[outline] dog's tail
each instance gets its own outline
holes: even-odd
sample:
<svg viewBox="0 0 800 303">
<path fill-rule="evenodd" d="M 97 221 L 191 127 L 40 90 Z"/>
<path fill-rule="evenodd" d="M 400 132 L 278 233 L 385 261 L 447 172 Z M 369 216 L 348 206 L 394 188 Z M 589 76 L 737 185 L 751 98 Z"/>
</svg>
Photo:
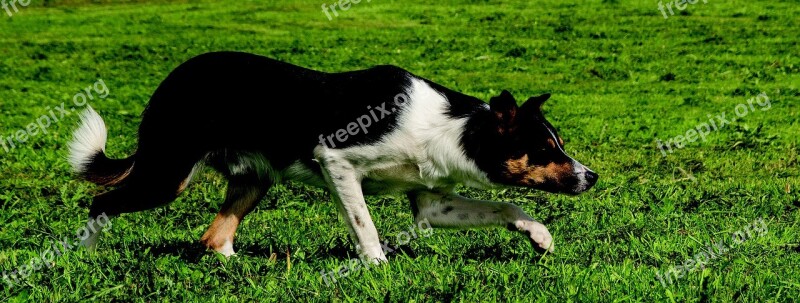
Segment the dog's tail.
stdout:
<svg viewBox="0 0 800 303">
<path fill-rule="evenodd" d="M 103 120 L 91 107 L 88 107 L 81 115 L 81 122 L 80 126 L 74 133 L 73 139 L 69 145 L 69 157 L 68 159 L 73 171 L 82 179 L 101 185 L 118 185 L 123 182 L 133 168 L 135 154 L 125 159 L 111 159 L 106 156 L 105 151 L 105 147 L 107 139 L 107 130 Z"/>
</svg>

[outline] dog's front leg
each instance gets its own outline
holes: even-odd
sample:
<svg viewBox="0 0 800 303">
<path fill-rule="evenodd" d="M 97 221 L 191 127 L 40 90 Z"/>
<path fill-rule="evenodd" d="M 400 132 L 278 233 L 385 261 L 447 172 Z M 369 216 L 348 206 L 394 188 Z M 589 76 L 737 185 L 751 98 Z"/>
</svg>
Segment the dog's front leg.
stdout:
<svg viewBox="0 0 800 303">
<path fill-rule="evenodd" d="M 321 167 L 326 182 L 341 215 L 347 224 L 351 236 L 357 245 L 357 249 L 364 259 L 377 263 L 387 260 L 383 252 L 377 231 L 372 220 L 365 202 L 361 186 L 361 176 L 347 160 L 340 157 L 336 150 L 331 150 L 320 146 L 315 149 L 315 157 Z"/>
<path fill-rule="evenodd" d="M 427 219 L 432 227 L 458 227 L 462 228 L 500 226 L 521 232 L 527 236 L 538 250 L 546 250 L 553 252 L 552 236 L 544 225 L 534 220 L 519 207 L 510 203 L 476 200 L 460 196 L 454 193 L 424 191 L 409 194 L 412 205 L 416 206 L 414 215 L 417 222 Z"/>
</svg>

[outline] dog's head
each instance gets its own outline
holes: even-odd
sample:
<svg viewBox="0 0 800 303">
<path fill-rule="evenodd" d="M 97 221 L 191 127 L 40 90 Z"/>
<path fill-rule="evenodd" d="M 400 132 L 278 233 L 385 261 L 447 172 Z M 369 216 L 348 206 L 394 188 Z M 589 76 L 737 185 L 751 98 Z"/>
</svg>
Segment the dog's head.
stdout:
<svg viewBox="0 0 800 303">
<path fill-rule="evenodd" d="M 478 166 L 487 173 L 491 181 L 503 185 L 528 187 L 556 193 L 579 194 L 591 188 L 597 181 L 598 175 L 587 167 L 567 155 L 563 148 L 563 141 L 551 124 L 544 117 L 541 110 L 542 104 L 549 98 L 549 94 L 529 98 L 523 105 L 519 106 L 513 96 L 508 91 L 504 91 L 498 96 L 490 99 L 490 111 L 493 116 L 487 118 L 481 128 L 481 144 L 476 159 Z"/>
</svg>

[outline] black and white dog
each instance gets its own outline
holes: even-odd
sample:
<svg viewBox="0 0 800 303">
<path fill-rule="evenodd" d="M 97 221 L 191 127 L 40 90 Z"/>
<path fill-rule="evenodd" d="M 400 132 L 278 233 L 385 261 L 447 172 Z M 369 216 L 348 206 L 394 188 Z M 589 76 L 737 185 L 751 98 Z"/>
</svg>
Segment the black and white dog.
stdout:
<svg viewBox="0 0 800 303">
<path fill-rule="evenodd" d="M 507 90 L 485 103 L 479 99 L 455 92 L 394 66 L 380 66 L 364 70 L 339 73 L 318 72 L 252 54 L 219 51 L 198 56 L 177 67 L 157 88 L 142 116 L 136 153 L 125 159 L 110 159 L 104 154 L 107 132 L 102 118 L 90 108 L 85 111 L 70 147 L 70 163 L 82 179 L 116 188 L 95 197 L 90 210 L 90 225 L 101 215 L 112 216 L 154 208 L 172 202 L 188 185 L 193 173 L 204 163 L 221 172 L 229 181 L 225 202 L 201 241 L 210 248 L 227 256 L 233 255 L 234 234 L 241 220 L 252 210 L 274 183 L 288 179 L 328 188 L 362 255 L 375 262 L 387 260 L 363 195 L 406 192 L 416 221 L 426 220 L 434 227 L 470 227 L 503 226 L 524 233 L 538 249 L 553 251 L 552 237 L 546 227 L 512 204 L 468 199 L 453 193 L 457 183 L 479 188 L 518 186 L 571 194 L 583 193 L 594 185 L 599 176 L 567 155 L 562 147 L 563 141 L 539 109 L 549 94 L 529 98 L 521 107 Z M 98 233 L 94 233 L 82 243 L 92 250 L 96 245 Z"/>
</svg>

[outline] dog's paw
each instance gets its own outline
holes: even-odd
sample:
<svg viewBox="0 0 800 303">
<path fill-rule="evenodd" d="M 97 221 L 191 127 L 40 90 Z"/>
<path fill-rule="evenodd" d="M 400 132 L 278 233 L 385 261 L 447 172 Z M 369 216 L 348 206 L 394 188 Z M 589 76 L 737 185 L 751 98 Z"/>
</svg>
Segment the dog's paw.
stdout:
<svg viewBox="0 0 800 303">
<path fill-rule="evenodd" d="M 101 228 L 94 222 L 90 220 L 85 229 L 86 234 L 82 236 L 80 243 L 81 246 L 85 248 L 88 252 L 92 253 L 96 252 L 98 240 L 101 232 Z"/>
<path fill-rule="evenodd" d="M 81 240 L 80 245 L 85 248 L 88 252 L 93 253 L 95 253 L 97 249 L 97 235 L 93 235 L 85 239 Z"/>
<path fill-rule="evenodd" d="M 236 255 L 236 252 L 234 251 L 232 243 L 228 242 L 224 242 L 226 243 L 221 247 L 215 249 L 216 252 L 221 254 L 226 257 L 229 258 Z"/>
<path fill-rule="evenodd" d="M 233 248 L 233 244 L 231 240 L 217 241 L 213 241 L 208 238 L 201 239 L 201 243 L 209 249 L 214 251 L 222 255 L 227 258 L 236 255 L 236 253 Z"/>
<path fill-rule="evenodd" d="M 554 251 L 554 245 L 552 237 L 545 225 L 535 221 L 523 220 L 519 220 L 513 223 L 513 227 L 517 230 L 527 235 L 537 251 L 543 252 L 547 251 L 551 253 Z"/>
</svg>

